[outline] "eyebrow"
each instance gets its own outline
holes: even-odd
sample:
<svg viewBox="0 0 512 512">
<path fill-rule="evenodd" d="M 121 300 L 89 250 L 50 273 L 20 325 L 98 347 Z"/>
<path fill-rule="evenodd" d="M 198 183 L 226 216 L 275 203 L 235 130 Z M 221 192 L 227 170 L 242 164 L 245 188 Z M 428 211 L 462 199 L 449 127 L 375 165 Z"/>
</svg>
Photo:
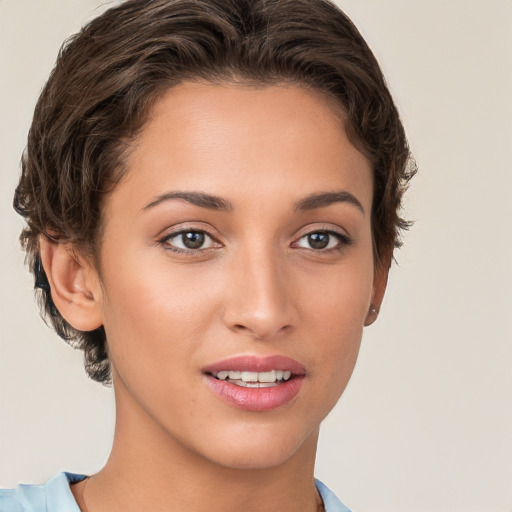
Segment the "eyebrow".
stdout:
<svg viewBox="0 0 512 512">
<path fill-rule="evenodd" d="M 231 202 L 220 197 L 200 192 L 188 192 L 176 191 L 174 192 L 165 193 L 156 197 L 156 198 L 143 208 L 143 211 L 153 208 L 165 201 L 178 199 L 183 200 L 200 207 L 215 210 L 229 212 L 233 210 L 233 206 Z"/>
<path fill-rule="evenodd" d="M 221 197 L 199 192 L 192 192 L 176 191 L 162 194 L 157 197 L 142 209 L 144 211 L 153 208 L 162 203 L 169 200 L 183 200 L 200 207 L 220 211 L 231 212 L 234 208 L 232 203 L 228 200 Z M 347 191 L 332 192 L 314 193 L 296 202 L 294 206 L 295 210 L 305 211 L 329 206 L 335 203 L 346 203 L 354 205 L 364 214 L 364 208 L 356 197 Z"/>
<path fill-rule="evenodd" d="M 364 214 L 364 208 L 357 198 L 349 192 L 345 191 L 337 191 L 335 192 L 314 193 L 298 201 L 295 205 L 295 209 L 300 211 L 309 210 L 330 206 L 332 204 L 341 202 L 350 204 L 356 207 Z"/>
</svg>

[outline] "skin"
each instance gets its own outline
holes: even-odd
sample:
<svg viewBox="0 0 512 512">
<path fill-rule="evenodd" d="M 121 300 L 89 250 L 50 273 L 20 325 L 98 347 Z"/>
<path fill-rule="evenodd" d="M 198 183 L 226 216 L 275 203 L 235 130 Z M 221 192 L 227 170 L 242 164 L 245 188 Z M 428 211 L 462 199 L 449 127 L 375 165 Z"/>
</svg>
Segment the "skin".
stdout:
<svg viewBox="0 0 512 512">
<path fill-rule="evenodd" d="M 41 255 L 58 309 L 74 327 L 84 330 L 105 326 L 113 375 L 117 416 L 113 450 L 105 467 L 88 481 L 71 487 L 81 508 L 90 512 L 121 510 L 295 511 L 317 511 L 319 500 L 312 480 L 319 425 L 344 391 L 356 361 L 364 325 L 373 322 L 384 293 L 388 268 L 375 269 L 371 234 L 372 172 L 368 160 L 348 141 L 337 107 L 318 93 L 288 85 L 258 88 L 237 84 L 186 83 L 169 90 L 155 106 L 152 115 L 127 157 L 127 175 L 104 203 L 105 230 L 100 253 L 100 273 L 68 246 L 41 239 Z M 221 359 L 247 354 L 263 356 L 280 354 L 297 360 L 307 368 L 299 394 L 288 404 L 267 412 L 246 411 L 223 402 L 206 386 L 202 368 Z M 221 197 L 232 205 L 229 211 L 202 207 L 183 199 L 162 199 L 162 194 L 194 191 Z M 351 194 L 362 207 L 345 200 L 297 211 L 296 203 L 315 194 L 342 191 Z M 172 252 L 183 247 L 179 230 L 206 231 L 204 246 L 185 252 Z M 331 231 L 328 249 L 313 248 L 307 234 Z"/>
</svg>

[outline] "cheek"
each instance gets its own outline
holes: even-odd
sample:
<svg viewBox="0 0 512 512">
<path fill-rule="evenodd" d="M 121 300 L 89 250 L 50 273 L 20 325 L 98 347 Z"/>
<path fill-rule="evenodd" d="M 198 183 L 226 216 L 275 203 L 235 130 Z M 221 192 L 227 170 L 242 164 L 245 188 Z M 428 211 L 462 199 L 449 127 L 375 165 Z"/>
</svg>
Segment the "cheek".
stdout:
<svg viewBox="0 0 512 512">
<path fill-rule="evenodd" d="M 333 335 L 342 332 L 354 331 L 361 332 L 370 304 L 373 288 L 373 262 L 371 251 L 365 249 L 368 244 L 358 250 L 354 250 L 344 262 L 331 268 L 323 269 L 316 275 L 312 274 L 304 276 L 309 282 L 306 286 L 309 293 L 304 296 L 308 308 L 317 321 L 323 324 L 325 333 Z"/>
<path fill-rule="evenodd" d="M 346 264 L 338 267 L 323 282 L 321 287 L 315 287 L 316 292 L 307 298 L 307 305 L 311 322 L 310 326 L 318 360 L 313 368 L 322 375 L 322 381 L 327 383 L 331 402 L 336 401 L 347 384 L 356 362 L 362 336 L 364 323 L 371 303 L 373 280 L 373 262 L 370 251 L 354 252 L 354 257 L 347 260 Z"/>
<path fill-rule="evenodd" d="M 318 303 L 316 311 L 317 316 L 314 342 L 315 346 L 314 363 L 310 365 L 311 382 L 315 382 L 317 392 L 308 397 L 309 402 L 307 408 L 313 409 L 320 407 L 322 417 L 326 416 L 336 404 L 344 391 L 355 367 L 360 347 L 363 330 L 363 325 L 366 315 L 369 292 L 358 296 L 351 294 L 342 297 L 339 287 L 335 296 L 337 300 L 329 301 L 325 294 L 323 301 Z"/>
<path fill-rule="evenodd" d="M 185 335 L 188 339 L 188 346 L 193 345 L 194 333 L 200 332 L 206 319 L 209 302 L 205 293 L 199 289 L 199 279 L 192 280 L 181 272 L 170 273 L 168 266 L 145 260 L 144 263 L 135 261 L 126 261 L 121 265 L 106 269 L 105 273 L 110 279 L 105 283 L 104 310 L 104 324 L 113 358 L 120 356 L 126 358 L 129 354 L 137 358 L 155 359 L 159 365 L 166 360 L 175 361 L 180 342 Z"/>
<path fill-rule="evenodd" d="M 160 410 L 189 410 L 194 397 L 190 392 L 190 376 L 196 369 L 194 363 L 207 320 L 210 316 L 208 307 L 211 302 L 203 293 L 198 293 L 194 282 L 186 279 L 181 271 L 169 276 L 168 269 L 148 264 L 132 275 L 120 267 L 116 272 L 110 272 L 111 278 L 106 286 L 108 293 L 105 304 L 105 327 L 112 366 L 123 382 L 123 386 L 139 404 L 143 404 L 155 413 Z"/>
</svg>

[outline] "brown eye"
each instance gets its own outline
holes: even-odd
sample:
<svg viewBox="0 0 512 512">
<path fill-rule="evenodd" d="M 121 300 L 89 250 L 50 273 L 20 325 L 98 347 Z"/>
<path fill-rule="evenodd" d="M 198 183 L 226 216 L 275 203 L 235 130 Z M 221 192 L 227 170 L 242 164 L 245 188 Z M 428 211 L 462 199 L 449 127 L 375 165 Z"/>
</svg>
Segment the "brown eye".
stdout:
<svg viewBox="0 0 512 512">
<path fill-rule="evenodd" d="M 198 249 L 202 247 L 205 241 L 205 234 L 201 232 L 189 231 L 190 232 L 185 232 L 181 234 L 181 240 L 184 246 L 189 249 Z"/>
<path fill-rule="evenodd" d="M 307 236 L 310 247 L 314 249 L 325 249 L 329 244 L 331 236 L 327 233 L 312 233 Z"/>
<path fill-rule="evenodd" d="M 297 246 L 302 248 L 320 251 L 341 248 L 351 243 L 350 239 L 347 236 L 337 232 L 331 231 L 315 231 L 317 232 L 312 232 L 300 238 L 296 243 Z"/>
<path fill-rule="evenodd" d="M 215 246 L 215 242 L 209 234 L 203 231 L 197 230 L 182 230 L 184 231 L 177 232 L 165 237 L 161 242 L 170 249 L 177 252 L 183 251 L 181 252 L 207 249 Z"/>
</svg>

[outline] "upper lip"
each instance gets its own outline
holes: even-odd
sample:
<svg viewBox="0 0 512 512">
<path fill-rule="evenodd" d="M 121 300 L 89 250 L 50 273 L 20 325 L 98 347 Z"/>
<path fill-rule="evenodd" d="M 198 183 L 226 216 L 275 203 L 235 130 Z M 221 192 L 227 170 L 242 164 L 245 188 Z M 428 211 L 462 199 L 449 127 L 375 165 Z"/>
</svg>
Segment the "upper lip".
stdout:
<svg viewBox="0 0 512 512">
<path fill-rule="evenodd" d="M 304 365 L 288 357 L 277 355 L 261 357 L 252 355 L 243 355 L 222 360 L 211 364 L 203 368 L 203 372 L 213 374 L 222 371 L 236 370 L 240 371 L 259 372 L 267 372 L 273 370 L 289 370 L 295 375 L 304 375 L 306 372 Z"/>
</svg>

